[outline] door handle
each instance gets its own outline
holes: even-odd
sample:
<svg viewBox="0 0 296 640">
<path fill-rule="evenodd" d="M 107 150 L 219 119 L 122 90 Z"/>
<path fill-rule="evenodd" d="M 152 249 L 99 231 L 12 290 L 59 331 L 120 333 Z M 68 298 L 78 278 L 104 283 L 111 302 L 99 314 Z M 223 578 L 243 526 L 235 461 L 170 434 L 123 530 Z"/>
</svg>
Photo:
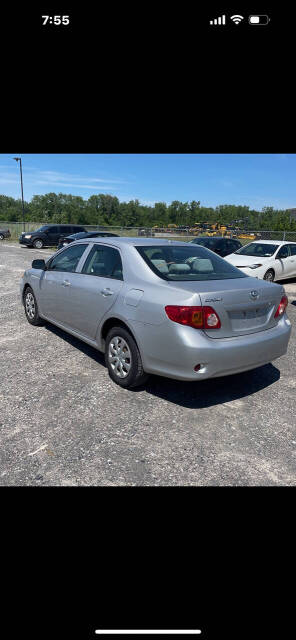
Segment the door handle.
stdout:
<svg viewBox="0 0 296 640">
<path fill-rule="evenodd" d="M 65 280 L 62 282 L 62 286 L 70 286 L 71 283 L 67 280 Z"/>
<path fill-rule="evenodd" d="M 115 293 L 109 289 L 111 288 L 106 288 L 102 290 L 101 289 L 101 294 L 104 296 L 112 295 Z"/>
</svg>

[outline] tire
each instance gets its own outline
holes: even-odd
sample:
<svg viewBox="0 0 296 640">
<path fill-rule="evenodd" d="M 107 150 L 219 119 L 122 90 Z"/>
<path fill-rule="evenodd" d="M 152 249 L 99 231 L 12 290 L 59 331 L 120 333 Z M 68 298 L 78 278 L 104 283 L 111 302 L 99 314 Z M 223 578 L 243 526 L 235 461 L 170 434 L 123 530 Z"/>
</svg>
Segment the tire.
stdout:
<svg viewBox="0 0 296 640">
<path fill-rule="evenodd" d="M 42 249 L 44 245 L 44 243 L 42 239 L 38 238 L 33 242 L 33 247 L 36 249 Z"/>
<path fill-rule="evenodd" d="M 2 234 L 0 234 L 0 241 L 3 240 L 4 240 L 4 235 Z"/>
<path fill-rule="evenodd" d="M 118 326 L 111 329 L 106 337 L 105 350 L 105 361 L 110 377 L 115 383 L 124 388 L 130 388 L 138 386 L 142 384 L 150 377 L 144 372 L 140 354 L 136 343 L 132 336 L 125 328 Z M 118 357 L 115 351 L 124 350 L 119 352 Z"/>
<path fill-rule="evenodd" d="M 269 282 L 273 282 L 274 280 L 275 274 L 273 270 L 271 269 L 269 269 L 265 274 L 263 279 L 269 281 Z"/>
<path fill-rule="evenodd" d="M 26 317 L 29 323 L 35 326 L 40 326 L 44 324 L 44 321 L 39 315 L 37 302 L 33 290 L 28 286 L 25 290 L 24 295 L 23 293 L 24 306 Z"/>
</svg>

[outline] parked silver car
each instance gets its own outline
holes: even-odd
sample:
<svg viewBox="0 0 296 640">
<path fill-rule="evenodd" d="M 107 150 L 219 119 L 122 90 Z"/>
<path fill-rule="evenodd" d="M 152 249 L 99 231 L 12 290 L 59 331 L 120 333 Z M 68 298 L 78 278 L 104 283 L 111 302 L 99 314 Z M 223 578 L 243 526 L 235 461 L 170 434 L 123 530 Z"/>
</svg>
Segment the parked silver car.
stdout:
<svg viewBox="0 0 296 640">
<path fill-rule="evenodd" d="M 42 260 L 34 260 L 31 268 L 24 273 L 20 286 L 20 292 L 28 321 L 34 325 L 49 321 L 105 353 L 105 360 L 111 378 L 122 387 L 133 387 L 143 383 L 150 373 L 180 380 L 199 380 L 246 371 L 270 362 L 286 353 L 292 325 L 285 312 L 288 301 L 283 286 L 263 281 L 247 276 L 211 251 L 199 245 L 169 240 L 119 237 L 113 238 L 79 240 L 53 255 L 46 263 Z"/>
</svg>

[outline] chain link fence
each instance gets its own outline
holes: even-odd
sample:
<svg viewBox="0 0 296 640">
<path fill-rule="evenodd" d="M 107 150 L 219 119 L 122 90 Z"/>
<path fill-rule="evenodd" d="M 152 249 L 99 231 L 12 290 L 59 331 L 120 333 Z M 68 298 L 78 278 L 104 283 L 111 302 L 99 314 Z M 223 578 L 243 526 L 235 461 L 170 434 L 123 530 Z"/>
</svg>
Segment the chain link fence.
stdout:
<svg viewBox="0 0 296 640">
<path fill-rule="evenodd" d="M 106 231 L 117 234 L 120 236 L 137 237 L 171 238 L 171 239 L 188 241 L 199 235 L 207 235 L 233 237 L 239 239 L 243 245 L 254 240 L 284 240 L 292 242 L 296 242 L 296 231 L 292 232 L 283 230 L 284 231 L 259 230 L 259 231 L 242 229 L 233 231 L 229 230 L 225 232 L 218 231 L 204 232 L 197 232 L 193 233 L 192 229 L 186 228 L 162 228 L 140 227 L 108 226 L 96 225 L 81 225 L 88 231 Z M 17 241 L 24 229 L 22 222 L 6 222 L 0 220 L 0 229 L 10 229 L 11 240 Z M 45 224 L 44 222 L 29 222 L 25 221 L 25 230 L 29 231 L 33 231 L 39 228 Z M 50 225 L 55 227 L 55 224 Z"/>
</svg>

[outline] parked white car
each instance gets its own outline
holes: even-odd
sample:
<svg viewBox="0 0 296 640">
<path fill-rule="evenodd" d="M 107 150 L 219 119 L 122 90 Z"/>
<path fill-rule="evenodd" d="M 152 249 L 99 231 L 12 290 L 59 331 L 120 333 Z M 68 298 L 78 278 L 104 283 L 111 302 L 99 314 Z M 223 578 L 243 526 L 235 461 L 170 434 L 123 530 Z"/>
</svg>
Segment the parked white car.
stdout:
<svg viewBox="0 0 296 640">
<path fill-rule="evenodd" d="M 224 259 L 231 264 L 242 270 L 246 275 L 270 281 L 274 281 L 284 279 L 288 279 L 296 277 L 296 242 L 279 241 L 269 240 L 258 240 L 250 243 L 233 253 L 228 255 Z"/>
</svg>

